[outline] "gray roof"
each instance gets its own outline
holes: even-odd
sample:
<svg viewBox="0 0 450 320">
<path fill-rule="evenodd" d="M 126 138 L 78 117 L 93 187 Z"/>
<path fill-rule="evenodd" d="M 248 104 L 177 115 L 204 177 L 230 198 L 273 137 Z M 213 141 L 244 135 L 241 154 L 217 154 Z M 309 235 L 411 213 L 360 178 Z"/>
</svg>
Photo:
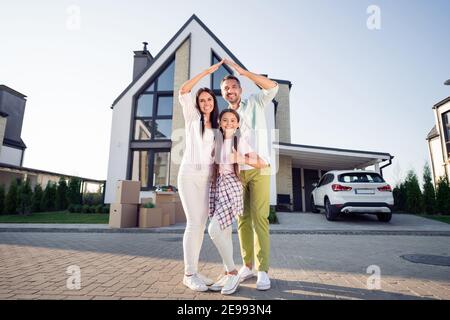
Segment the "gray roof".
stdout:
<svg viewBox="0 0 450 320">
<path fill-rule="evenodd" d="M 445 103 L 450 102 L 450 96 L 446 98 L 435 104 L 432 109 L 435 109 L 441 106 L 442 105 L 447 104 Z"/>
<path fill-rule="evenodd" d="M 426 139 L 429 140 L 430 140 L 435 137 L 438 137 L 439 135 L 439 134 L 437 130 L 436 126 L 434 126 L 428 134 Z"/>
</svg>

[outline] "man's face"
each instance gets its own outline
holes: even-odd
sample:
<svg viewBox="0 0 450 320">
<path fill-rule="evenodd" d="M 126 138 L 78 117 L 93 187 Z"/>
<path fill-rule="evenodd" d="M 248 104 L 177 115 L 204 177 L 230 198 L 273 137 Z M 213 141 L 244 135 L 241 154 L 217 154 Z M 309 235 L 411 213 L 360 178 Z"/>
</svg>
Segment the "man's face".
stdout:
<svg viewBox="0 0 450 320">
<path fill-rule="evenodd" d="M 233 104 L 238 103 L 241 97 L 242 89 L 237 81 L 233 79 L 229 79 L 224 81 L 221 86 L 221 92 L 223 97 L 228 103 Z"/>
</svg>

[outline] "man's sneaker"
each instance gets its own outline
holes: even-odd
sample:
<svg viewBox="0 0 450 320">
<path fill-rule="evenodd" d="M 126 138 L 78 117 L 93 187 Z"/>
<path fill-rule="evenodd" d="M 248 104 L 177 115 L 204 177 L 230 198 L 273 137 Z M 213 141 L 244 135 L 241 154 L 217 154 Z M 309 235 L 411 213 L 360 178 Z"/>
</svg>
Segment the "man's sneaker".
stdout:
<svg viewBox="0 0 450 320">
<path fill-rule="evenodd" d="M 239 271 L 240 282 L 242 282 L 255 276 L 255 275 L 252 270 L 248 268 L 248 267 L 244 265 Z"/>
<path fill-rule="evenodd" d="M 266 290 L 270 289 L 271 284 L 267 273 L 262 271 L 258 271 L 257 277 L 256 288 L 259 290 Z"/>
<path fill-rule="evenodd" d="M 208 288 L 202 280 L 195 274 L 191 275 L 193 276 L 188 276 L 184 275 L 183 280 L 183 284 L 189 288 L 194 291 L 206 291 L 209 289 Z"/>
<path fill-rule="evenodd" d="M 210 291 L 221 291 L 225 284 L 227 280 L 227 276 L 228 275 L 224 274 L 220 276 L 220 277 L 215 283 L 208 287 Z"/>
<path fill-rule="evenodd" d="M 200 279 L 204 282 L 206 286 L 210 286 L 215 283 L 214 282 L 214 281 L 207 277 L 199 273 L 197 275 L 199 279 Z"/>
<path fill-rule="evenodd" d="M 225 295 L 229 295 L 234 293 L 237 289 L 239 285 L 240 281 L 240 279 L 239 275 L 238 275 L 229 274 L 225 276 L 226 280 L 224 285 L 222 289 L 221 290 L 221 294 Z"/>
</svg>

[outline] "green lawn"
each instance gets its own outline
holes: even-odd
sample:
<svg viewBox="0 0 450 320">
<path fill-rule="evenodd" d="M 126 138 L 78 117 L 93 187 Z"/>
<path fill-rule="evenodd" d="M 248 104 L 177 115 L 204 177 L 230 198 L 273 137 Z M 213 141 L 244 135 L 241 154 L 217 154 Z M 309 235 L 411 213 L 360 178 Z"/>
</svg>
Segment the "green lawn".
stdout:
<svg viewBox="0 0 450 320">
<path fill-rule="evenodd" d="M 67 211 L 60 211 L 58 212 L 54 212 L 34 213 L 28 216 L 20 215 L 0 215 L 0 223 L 68 223 L 81 224 L 85 223 L 92 224 L 108 224 L 109 220 L 109 214 L 78 213 L 71 213 Z"/>
<path fill-rule="evenodd" d="M 445 216 L 441 215 L 419 215 L 422 217 L 431 219 L 436 220 L 443 222 L 448 223 L 450 224 L 450 217 L 449 215 Z"/>
</svg>

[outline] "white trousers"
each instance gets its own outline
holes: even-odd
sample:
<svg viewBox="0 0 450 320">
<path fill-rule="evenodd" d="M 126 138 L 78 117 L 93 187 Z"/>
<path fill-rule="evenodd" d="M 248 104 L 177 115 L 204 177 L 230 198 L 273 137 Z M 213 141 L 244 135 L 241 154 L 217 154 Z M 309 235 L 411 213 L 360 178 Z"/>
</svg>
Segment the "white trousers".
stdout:
<svg viewBox="0 0 450 320">
<path fill-rule="evenodd" d="M 231 225 L 223 230 L 221 228 L 217 216 L 213 216 L 209 223 L 208 232 L 213 242 L 218 250 L 223 262 L 226 271 L 228 272 L 232 271 L 236 269 L 233 258 L 232 228 Z"/>
<path fill-rule="evenodd" d="M 186 228 L 184 233 L 183 242 L 184 261 L 185 269 L 185 274 L 190 275 L 194 274 L 198 272 L 198 264 L 200 252 L 202 246 L 206 224 L 208 218 L 209 204 L 209 189 L 210 177 L 205 175 L 186 175 L 180 174 L 178 177 L 178 189 L 186 217 Z"/>
</svg>

